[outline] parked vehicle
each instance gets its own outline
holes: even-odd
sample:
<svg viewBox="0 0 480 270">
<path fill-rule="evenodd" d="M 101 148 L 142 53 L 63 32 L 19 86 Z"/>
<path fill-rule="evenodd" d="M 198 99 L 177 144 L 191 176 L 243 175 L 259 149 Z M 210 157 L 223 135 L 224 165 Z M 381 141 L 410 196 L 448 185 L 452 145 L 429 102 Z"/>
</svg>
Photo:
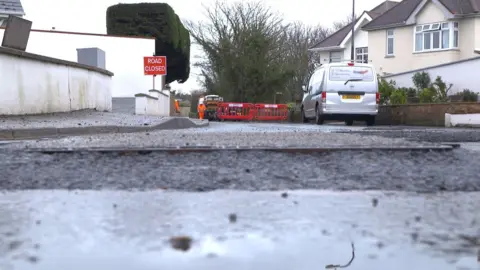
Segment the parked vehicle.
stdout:
<svg viewBox="0 0 480 270">
<path fill-rule="evenodd" d="M 206 106 L 206 119 L 213 121 L 218 120 L 217 113 L 217 108 L 219 103 L 222 102 L 223 102 L 223 97 L 221 97 L 217 95 L 208 95 L 204 97 L 204 101 Z"/>
<path fill-rule="evenodd" d="M 349 62 L 342 62 L 325 64 L 316 69 L 312 75 L 307 86 L 302 86 L 304 93 L 301 109 L 303 122 L 315 119 L 315 123 L 320 125 L 329 120 L 338 120 L 345 121 L 346 125 L 353 125 L 353 121 L 365 121 L 368 126 L 374 125 L 380 99 L 378 88 L 376 72 L 373 66 L 368 64 Z"/>
</svg>

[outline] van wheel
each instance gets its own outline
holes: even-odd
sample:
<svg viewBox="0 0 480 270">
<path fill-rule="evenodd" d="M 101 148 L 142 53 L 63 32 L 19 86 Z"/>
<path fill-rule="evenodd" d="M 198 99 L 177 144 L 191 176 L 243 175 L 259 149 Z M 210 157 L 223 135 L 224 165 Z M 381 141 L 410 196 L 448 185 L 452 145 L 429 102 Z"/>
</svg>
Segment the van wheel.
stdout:
<svg viewBox="0 0 480 270">
<path fill-rule="evenodd" d="M 318 110 L 318 106 L 317 105 L 315 110 L 316 114 L 315 123 L 318 125 L 322 125 L 324 122 L 324 118 L 320 113 L 319 108 Z"/>
<path fill-rule="evenodd" d="M 345 124 L 348 126 L 352 126 L 354 122 L 354 120 L 345 120 Z"/>
<path fill-rule="evenodd" d="M 369 116 L 367 120 L 366 121 L 366 125 L 369 126 L 374 126 L 375 124 L 375 116 Z"/>
<path fill-rule="evenodd" d="M 301 112 L 302 122 L 304 123 L 308 123 L 309 121 L 305 116 L 305 114 L 302 106 Z"/>
</svg>

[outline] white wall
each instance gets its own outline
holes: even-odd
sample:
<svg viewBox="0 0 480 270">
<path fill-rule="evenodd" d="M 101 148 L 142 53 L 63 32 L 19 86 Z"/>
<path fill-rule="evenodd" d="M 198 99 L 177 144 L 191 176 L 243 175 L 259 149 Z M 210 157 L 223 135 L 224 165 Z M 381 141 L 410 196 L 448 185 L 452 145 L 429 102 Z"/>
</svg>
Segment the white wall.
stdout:
<svg viewBox="0 0 480 270">
<path fill-rule="evenodd" d="M 449 94 L 452 94 L 463 91 L 463 89 L 468 89 L 475 92 L 480 92 L 480 78 L 479 74 L 480 66 L 480 56 L 463 62 L 432 68 L 427 68 L 423 70 L 429 73 L 432 80 L 434 80 L 437 76 L 441 76 L 443 81 L 444 81 L 448 84 L 453 84 Z M 385 79 L 390 80 L 395 80 L 398 87 L 414 87 L 412 80 L 412 76 L 417 72 L 409 72 L 398 75 L 385 76 Z"/>
<path fill-rule="evenodd" d="M 106 52 L 106 69 L 114 73 L 112 80 L 112 97 L 132 97 L 138 93 L 145 93 L 152 88 L 152 76 L 144 76 L 143 71 L 143 57 L 153 55 L 155 48 L 155 39 L 139 38 L 113 37 L 102 35 L 92 35 L 72 34 L 52 32 L 39 32 L 32 29 L 27 48 L 27 52 L 33 53 L 74 62 L 77 62 L 77 48 L 82 48 L 97 47 Z M 160 88 L 160 79 L 156 78 L 156 89 Z M 0 29 L 0 40 L 2 40 L 4 29 Z"/>
<path fill-rule="evenodd" d="M 368 32 L 358 29 L 357 29 L 355 33 L 355 44 L 355 48 L 364 47 L 368 47 Z M 349 39 L 344 45 L 342 50 L 343 56 L 342 55 L 343 60 L 347 60 L 351 59 L 351 40 Z M 323 51 L 319 52 L 316 52 L 316 53 L 320 59 L 320 63 L 323 64 L 329 63 L 330 57 L 330 52 L 328 51 Z M 367 23 L 369 21 L 367 20 L 366 19 L 364 23 L 363 21 L 363 25 Z"/>
<path fill-rule="evenodd" d="M 0 115 L 11 115 L 34 114 L 57 112 L 66 112 L 74 110 L 87 109 L 96 109 L 100 111 L 111 111 L 112 107 L 111 87 L 112 77 L 98 72 L 85 69 L 36 60 L 12 55 L 0 52 L 0 92 L 2 96 L 0 100 Z"/>
<path fill-rule="evenodd" d="M 361 30 L 357 30 L 355 33 L 355 38 L 354 43 L 355 48 L 366 47 L 368 47 L 368 32 Z M 349 40 L 345 43 L 344 58 L 345 59 L 350 59 L 351 57 L 351 40 Z"/>
<path fill-rule="evenodd" d="M 144 115 L 163 116 L 165 117 L 170 116 L 170 93 L 168 90 L 162 91 L 156 91 L 150 90 L 148 95 L 137 95 L 135 98 L 135 114 L 140 115 Z"/>
</svg>

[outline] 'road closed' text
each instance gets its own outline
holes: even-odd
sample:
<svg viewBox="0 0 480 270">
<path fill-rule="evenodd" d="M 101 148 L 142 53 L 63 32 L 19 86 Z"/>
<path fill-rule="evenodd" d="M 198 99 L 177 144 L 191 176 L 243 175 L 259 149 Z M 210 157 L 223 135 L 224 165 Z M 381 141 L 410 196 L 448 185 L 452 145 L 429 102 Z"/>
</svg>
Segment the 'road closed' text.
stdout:
<svg viewBox="0 0 480 270">
<path fill-rule="evenodd" d="M 146 66 L 145 68 L 144 66 L 144 71 L 148 73 L 149 72 L 165 72 L 165 66 Z"/>
</svg>

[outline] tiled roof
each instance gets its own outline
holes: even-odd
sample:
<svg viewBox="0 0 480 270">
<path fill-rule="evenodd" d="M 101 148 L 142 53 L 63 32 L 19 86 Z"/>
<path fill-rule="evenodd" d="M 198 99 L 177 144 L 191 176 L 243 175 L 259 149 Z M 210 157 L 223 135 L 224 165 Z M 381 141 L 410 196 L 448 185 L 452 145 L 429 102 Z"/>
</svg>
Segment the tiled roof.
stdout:
<svg viewBox="0 0 480 270">
<path fill-rule="evenodd" d="M 422 0 L 404 0 L 397 5 L 383 14 L 379 16 L 363 27 L 364 30 L 370 30 L 392 26 L 402 25 L 415 10 Z M 479 12 L 480 4 L 480 0 L 439 0 L 439 2 L 445 6 L 448 10 L 454 14 L 460 15 L 464 15 L 471 14 Z"/>
<path fill-rule="evenodd" d="M 0 0 L 0 14 L 7 15 L 25 15 L 23 7 L 20 0 Z"/>
<path fill-rule="evenodd" d="M 325 48 L 339 46 L 346 37 L 351 30 L 352 26 L 352 22 L 332 34 L 320 42 L 310 48 Z M 388 10 L 394 7 L 399 2 L 389 1 L 385 1 L 371 10 L 366 12 L 369 16 L 373 19 L 379 16 Z M 361 18 L 365 12 L 358 17 Z"/>
</svg>

